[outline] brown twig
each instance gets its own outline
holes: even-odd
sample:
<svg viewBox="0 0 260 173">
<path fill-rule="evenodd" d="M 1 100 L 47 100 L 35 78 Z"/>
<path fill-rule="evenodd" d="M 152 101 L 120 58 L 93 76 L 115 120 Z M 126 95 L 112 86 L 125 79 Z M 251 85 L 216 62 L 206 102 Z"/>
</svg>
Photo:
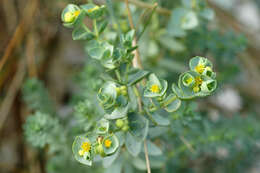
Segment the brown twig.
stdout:
<svg viewBox="0 0 260 173">
<path fill-rule="evenodd" d="M 0 71 L 2 71 L 3 67 L 8 59 L 9 58 L 10 58 L 13 51 L 16 47 L 23 39 L 25 35 L 25 31 L 26 31 L 28 26 L 30 26 L 30 22 L 32 22 L 32 20 L 31 20 L 36 10 L 37 0 L 30 0 L 32 1 L 28 1 L 28 2 L 25 9 L 24 10 L 23 18 L 20 22 L 18 26 L 17 26 L 12 38 L 9 42 L 4 52 L 3 56 L 0 60 Z"/>
<path fill-rule="evenodd" d="M 134 67 L 142 69 L 143 68 L 142 65 L 140 58 L 139 51 L 138 53 L 138 48 L 137 48 L 134 53 L 135 55 L 133 61 L 133 65 Z M 147 173 L 151 173 L 150 163 L 149 159 L 147 146 L 146 141 L 145 139 L 144 141 L 144 145 L 145 155 L 146 163 Z M 129 4 L 128 0 L 125 0 L 126 8 L 127 8 L 128 18 L 130 25 L 131 29 L 135 29 L 131 13 L 129 6 Z M 141 97 L 138 97 L 139 111 L 142 111 L 142 104 Z M 133 46 L 136 46 L 137 44 L 137 39 L 135 34 L 133 42 Z"/>
<path fill-rule="evenodd" d="M 35 54 L 34 50 L 35 48 L 35 44 L 33 34 L 30 34 L 27 40 L 26 49 L 26 55 L 28 70 L 30 78 L 31 77 L 36 77 L 37 75 L 37 70 L 35 62 Z"/>
<path fill-rule="evenodd" d="M 21 59 L 19 64 L 18 69 L 16 73 L 12 82 L 11 82 L 9 90 L 7 92 L 6 96 L 1 105 L 0 110 L 0 133 L 5 121 L 11 109 L 11 107 L 16 96 L 16 95 L 20 88 L 22 84 L 22 82 L 24 78 L 26 70 L 25 61 L 24 59 Z"/>
<path fill-rule="evenodd" d="M 191 144 L 183 137 L 185 136 L 181 136 L 179 137 L 180 139 L 192 153 L 195 153 L 195 151 Z"/>
</svg>

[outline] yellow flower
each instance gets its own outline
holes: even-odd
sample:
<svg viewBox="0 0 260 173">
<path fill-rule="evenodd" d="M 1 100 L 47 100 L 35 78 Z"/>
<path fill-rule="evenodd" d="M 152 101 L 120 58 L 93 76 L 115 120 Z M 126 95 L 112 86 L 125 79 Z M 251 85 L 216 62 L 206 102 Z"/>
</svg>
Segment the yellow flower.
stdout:
<svg viewBox="0 0 260 173">
<path fill-rule="evenodd" d="M 106 148 L 110 148 L 112 143 L 113 142 L 109 139 L 106 139 L 104 142 L 104 144 Z"/>
<path fill-rule="evenodd" d="M 197 86 L 196 85 L 193 89 L 193 91 L 196 92 L 194 93 L 199 92 L 200 88 Z"/>
<path fill-rule="evenodd" d="M 64 18 L 64 22 L 70 23 L 71 22 L 74 20 L 74 14 L 71 12 L 67 12 L 66 14 L 65 12 Z"/>
<path fill-rule="evenodd" d="M 100 8 L 97 6 L 96 6 L 92 8 L 87 10 L 88 13 L 90 13 Z"/>
<path fill-rule="evenodd" d="M 78 11 L 74 11 L 74 16 L 76 17 L 80 14 L 80 10 L 76 10 Z"/>
<path fill-rule="evenodd" d="M 78 15 L 80 14 L 80 10 L 76 10 L 78 11 L 70 12 L 70 11 L 65 13 L 64 18 L 64 22 L 69 23 L 73 22 Z"/>
<path fill-rule="evenodd" d="M 186 80 L 186 82 L 188 85 L 192 83 L 193 79 L 194 78 L 190 77 Z"/>
<path fill-rule="evenodd" d="M 91 146 L 90 142 L 83 142 L 81 146 L 82 150 L 85 152 L 89 152 L 91 148 Z"/>
<path fill-rule="evenodd" d="M 86 141 L 87 142 L 83 142 L 81 146 L 81 150 L 78 151 L 78 154 L 81 156 L 83 156 L 85 153 L 90 151 L 91 147 L 91 143 Z"/>
<path fill-rule="evenodd" d="M 195 71 L 201 74 L 204 70 L 205 69 L 205 65 L 201 64 L 199 64 L 195 67 Z"/>
<path fill-rule="evenodd" d="M 199 76 L 195 78 L 196 86 L 201 85 L 202 84 L 202 80 Z"/>
<path fill-rule="evenodd" d="M 154 93 L 159 93 L 160 89 L 158 85 L 157 84 L 153 84 L 150 88 L 150 91 Z"/>
</svg>

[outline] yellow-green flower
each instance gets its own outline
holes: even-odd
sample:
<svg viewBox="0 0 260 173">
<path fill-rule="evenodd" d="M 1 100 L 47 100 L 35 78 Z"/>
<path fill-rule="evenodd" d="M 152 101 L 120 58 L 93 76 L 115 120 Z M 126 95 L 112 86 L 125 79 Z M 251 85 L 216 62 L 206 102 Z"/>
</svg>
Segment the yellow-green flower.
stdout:
<svg viewBox="0 0 260 173">
<path fill-rule="evenodd" d="M 157 84 L 153 84 L 150 88 L 150 91 L 154 93 L 159 93 L 160 91 L 160 89 L 158 85 Z"/>
<path fill-rule="evenodd" d="M 83 156 L 85 153 L 90 151 L 91 147 L 91 143 L 87 141 L 85 142 L 83 142 L 81 146 L 81 150 L 79 150 L 78 154 L 81 156 Z"/>
<path fill-rule="evenodd" d="M 205 68 L 205 65 L 199 63 L 195 68 L 195 71 L 201 74 L 201 72 L 202 74 Z"/>
<path fill-rule="evenodd" d="M 193 82 L 193 78 L 191 77 L 190 77 L 185 81 L 187 84 L 187 85 L 191 84 Z"/>
<path fill-rule="evenodd" d="M 193 90 L 195 93 L 200 91 L 200 90 L 199 86 L 195 86 L 194 88 L 193 86 Z"/>
<path fill-rule="evenodd" d="M 112 144 L 112 141 L 110 139 L 106 139 L 104 142 L 104 144 L 106 148 L 110 148 Z"/>
<path fill-rule="evenodd" d="M 80 10 L 78 10 L 73 12 L 69 11 L 66 13 L 65 12 L 64 18 L 64 22 L 69 23 L 73 22 L 78 16 L 80 14 Z"/>
<path fill-rule="evenodd" d="M 195 81 L 196 85 L 201 85 L 203 81 L 202 82 L 201 76 L 200 78 L 199 76 L 195 78 Z"/>
</svg>

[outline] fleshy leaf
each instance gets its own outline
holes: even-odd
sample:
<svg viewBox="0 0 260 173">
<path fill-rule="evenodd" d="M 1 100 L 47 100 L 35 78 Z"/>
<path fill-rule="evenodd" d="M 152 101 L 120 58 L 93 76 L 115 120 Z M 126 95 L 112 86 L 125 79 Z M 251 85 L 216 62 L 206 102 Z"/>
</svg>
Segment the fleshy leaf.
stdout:
<svg viewBox="0 0 260 173">
<path fill-rule="evenodd" d="M 109 121 L 103 118 L 97 123 L 96 133 L 99 134 L 106 134 L 108 132 L 109 128 Z"/>
<path fill-rule="evenodd" d="M 141 115 L 134 113 L 130 113 L 128 117 L 128 120 L 130 129 L 130 133 L 138 139 L 140 140 L 144 140 L 146 137 L 148 132 L 148 128 L 149 122 L 146 118 Z"/>
<path fill-rule="evenodd" d="M 135 70 L 130 71 L 128 79 L 128 85 L 133 85 L 137 83 L 148 75 L 149 73 L 148 71 L 137 69 L 133 69 Z"/>
<path fill-rule="evenodd" d="M 81 150 L 81 146 L 83 142 L 89 142 L 91 144 L 90 140 L 88 138 L 80 136 L 77 136 L 74 141 L 72 146 L 72 150 L 75 158 L 76 160 L 83 164 L 90 166 L 92 165 L 92 152 L 94 151 L 90 150 L 90 151 L 85 153 L 84 156 L 79 155 L 79 151 Z"/>
<path fill-rule="evenodd" d="M 119 146 L 119 142 L 117 136 L 113 134 L 111 135 L 110 135 L 104 138 L 102 143 L 104 150 L 104 151 L 106 155 L 110 155 L 114 153 L 115 153 Z"/>
<path fill-rule="evenodd" d="M 139 154 L 141 150 L 141 146 L 142 142 L 138 140 L 128 132 L 127 131 L 125 146 L 126 144 L 126 147 L 129 153 L 135 157 Z"/>
</svg>

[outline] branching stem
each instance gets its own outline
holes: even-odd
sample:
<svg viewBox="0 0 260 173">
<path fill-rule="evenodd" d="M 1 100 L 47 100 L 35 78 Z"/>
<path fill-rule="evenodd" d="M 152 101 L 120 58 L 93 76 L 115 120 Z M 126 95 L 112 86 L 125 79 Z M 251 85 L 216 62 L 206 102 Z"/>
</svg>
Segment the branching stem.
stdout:
<svg viewBox="0 0 260 173">
<path fill-rule="evenodd" d="M 142 69 L 143 68 L 142 65 L 140 58 L 139 51 L 138 53 L 138 48 L 137 48 L 134 53 L 135 55 L 133 61 L 133 65 L 134 67 Z M 147 146 L 146 141 L 147 140 L 144 140 L 144 144 L 145 156 L 146 161 L 147 173 L 151 173 L 150 163 L 149 159 Z M 126 8 L 127 8 L 128 18 L 130 25 L 131 29 L 134 29 L 135 28 L 134 25 L 131 13 L 129 6 L 129 4 L 128 0 L 125 0 Z M 139 111 L 142 112 L 142 102 L 141 97 L 138 97 Z M 135 47 L 137 45 L 137 41 L 136 34 L 133 41 L 133 47 Z"/>
</svg>

